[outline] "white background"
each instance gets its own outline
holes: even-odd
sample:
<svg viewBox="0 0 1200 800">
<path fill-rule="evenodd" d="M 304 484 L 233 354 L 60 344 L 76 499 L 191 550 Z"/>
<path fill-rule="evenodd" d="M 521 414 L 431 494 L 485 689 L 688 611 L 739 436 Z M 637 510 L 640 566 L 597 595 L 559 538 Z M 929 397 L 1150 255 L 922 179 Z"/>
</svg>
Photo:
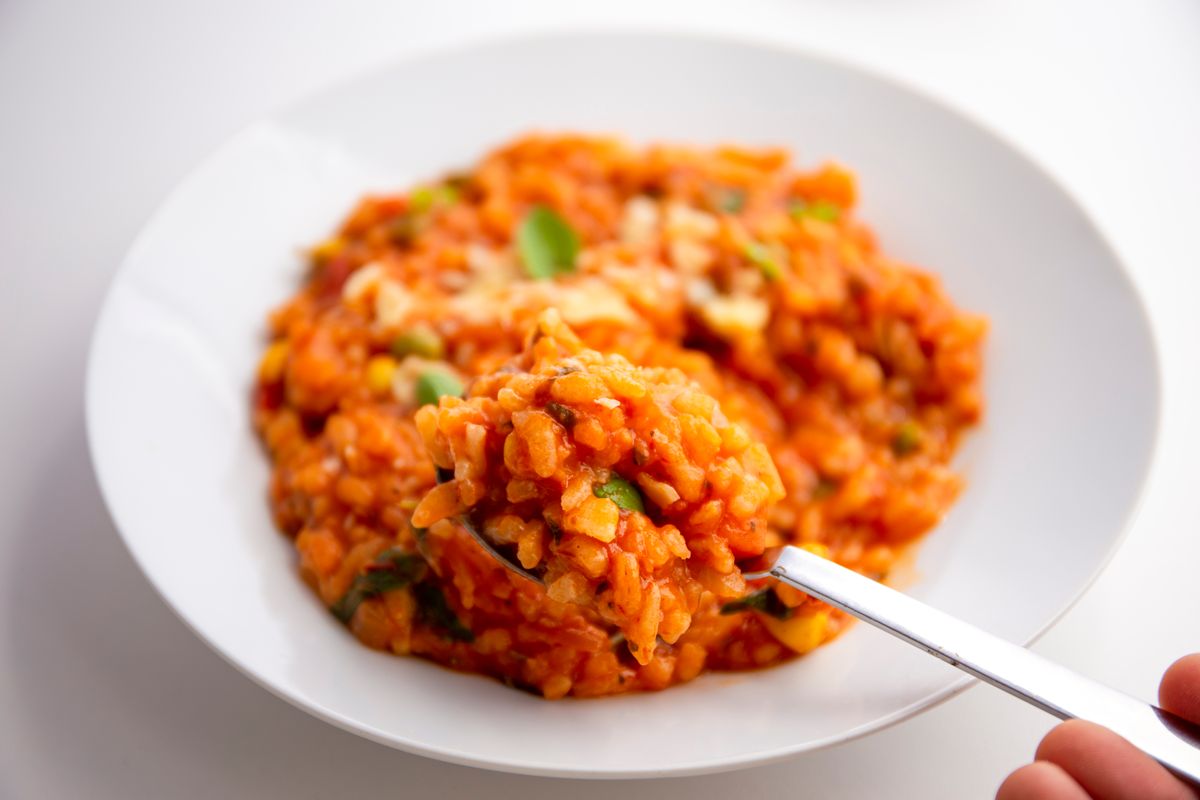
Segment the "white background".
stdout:
<svg viewBox="0 0 1200 800">
<path fill-rule="evenodd" d="M 500 33 L 571 26 L 636 24 L 738 33 L 795 43 L 894 75 L 956 104 L 1026 150 L 1079 197 L 1125 258 L 1150 308 L 1163 361 L 1165 402 L 1159 449 L 1142 509 L 1122 550 L 1094 588 L 1034 649 L 1120 688 L 1153 700 L 1157 674 L 1177 655 L 1200 649 L 1200 534 L 1195 499 L 1200 490 L 1200 363 L 1200 6 L 1191 0 L 951 2 L 947 0 L 740 0 L 736 2 L 464 2 L 209 0 L 205 2 L 0 0 L 0 798 L 382 797 L 601 798 L 767 797 L 986 797 L 1031 751 L 1051 720 L 993 690 L 980 686 L 908 722 L 858 741 L 772 766 L 709 777 L 613 784 L 525 778 L 450 766 L 389 750 L 318 722 L 253 685 L 193 637 L 155 595 L 125 552 L 99 498 L 84 443 L 81 387 L 87 344 L 102 293 L 139 226 L 190 166 L 261 112 L 405 53 Z M 437 125 L 436 113 L 414 110 L 413 125 Z"/>
</svg>

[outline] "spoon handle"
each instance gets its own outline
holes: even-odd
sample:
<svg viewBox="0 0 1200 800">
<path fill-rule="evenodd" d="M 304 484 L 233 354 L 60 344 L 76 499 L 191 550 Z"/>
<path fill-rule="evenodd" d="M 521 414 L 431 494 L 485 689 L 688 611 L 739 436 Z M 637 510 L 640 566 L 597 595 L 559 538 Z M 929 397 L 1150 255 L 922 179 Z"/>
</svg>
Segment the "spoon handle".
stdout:
<svg viewBox="0 0 1200 800">
<path fill-rule="evenodd" d="M 920 648 L 946 662 L 1061 719 L 1079 718 L 1100 724 L 1122 736 L 1182 778 L 1200 785 L 1200 726 L 1079 675 L 1028 650 L 986 632 L 828 560 L 801 549 L 786 546 L 767 574 Z"/>
</svg>

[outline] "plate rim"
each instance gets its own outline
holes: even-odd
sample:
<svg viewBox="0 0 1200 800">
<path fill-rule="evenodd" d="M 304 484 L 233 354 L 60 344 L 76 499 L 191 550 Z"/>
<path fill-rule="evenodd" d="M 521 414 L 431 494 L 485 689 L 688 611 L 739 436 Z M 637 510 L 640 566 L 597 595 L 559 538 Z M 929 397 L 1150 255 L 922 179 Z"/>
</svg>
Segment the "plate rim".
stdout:
<svg viewBox="0 0 1200 800">
<path fill-rule="evenodd" d="M 491 758 L 400 737 L 345 716 L 307 697 L 272 683 L 212 641 L 170 599 L 121 525 L 112 488 L 103 470 L 95 431 L 98 423 L 98 343 L 115 306 L 111 300 L 131 267 L 132 259 L 174 199 L 185 192 L 198 176 L 262 123 L 278 119 L 304 105 L 348 87 L 430 59 L 563 39 L 672 39 L 699 45 L 764 50 L 813 62 L 891 87 L 964 122 L 1020 159 L 1057 190 L 1077 212 L 1088 231 L 1112 259 L 1120 284 L 1132 299 L 1134 315 L 1144 329 L 1150 356 L 1148 390 L 1153 396 L 1150 433 L 1130 503 L 1114 537 L 1092 573 L 1078 587 L 1066 603 L 1021 644 L 1029 647 L 1060 621 L 1081 600 L 1127 542 L 1144 503 L 1148 487 L 1159 462 L 1163 418 L 1162 361 L 1156 326 L 1141 288 L 1125 260 L 1077 194 L 1050 169 L 1010 137 L 970 111 L 909 80 L 835 54 L 767 34 L 671 26 L 664 24 L 602 24 L 571 23 L 508 32 L 475 34 L 451 42 L 416 47 L 310 89 L 268 108 L 226 137 L 183 173 L 159 199 L 138 230 L 106 287 L 89 338 L 83 388 L 84 413 L 88 455 L 108 515 L 125 548 L 160 599 L 193 634 L 226 663 L 275 696 L 318 719 L 363 738 L 412 754 L 464 766 L 531 776 L 585 779 L 645 779 L 702 775 L 769 764 L 850 741 L 887 728 L 941 704 L 980 681 L 964 673 L 949 684 L 893 712 L 840 733 L 815 740 L 700 762 L 678 762 L 667 768 L 592 769 L 583 764 L 569 767 L 532 760 L 517 761 Z"/>
</svg>

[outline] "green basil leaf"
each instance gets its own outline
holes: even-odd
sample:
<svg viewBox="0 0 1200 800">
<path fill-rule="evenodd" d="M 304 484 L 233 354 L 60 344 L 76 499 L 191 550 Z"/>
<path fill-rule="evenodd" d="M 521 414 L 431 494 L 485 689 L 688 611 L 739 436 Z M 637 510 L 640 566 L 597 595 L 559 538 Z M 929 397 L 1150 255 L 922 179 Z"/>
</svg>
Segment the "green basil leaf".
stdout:
<svg viewBox="0 0 1200 800">
<path fill-rule="evenodd" d="M 766 588 L 725 604 L 720 609 L 720 615 L 729 615 L 749 611 L 757 611 L 782 620 L 789 619 L 794 610 L 785 605 L 770 588 Z"/>
<path fill-rule="evenodd" d="M 610 499 L 621 509 L 640 512 L 644 513 L 644 504 L 639 491 L 629 482 L 614 475 L 604 484 L 593 486 L 593 493 L 596 497 Z"/>
<path fill-rule="evenodd" d="M 403 587 L 423 576 L 426 569 L 426 563 L 420 555 L 396 549 L 389 549 L 381 553 L 372 564 L 368 565 L 362 577 L 368 581 L 372 589 L 381 592 Z"/>
<path fill-rule="evenodd" d="M 571 408 L 553 401 L 546 404 L 546 412 L 566 429 L 571 430 L 575 424 L 576 418 L 575 412 Z"/>
<path fill-rule="evenodd" d="M 343 623 L 348 624 L 363 601 L 383 593 L 404 587 L 423 576 L 426 568 L 424 560 L 417 554 L 393 549 L 389 549 L 380 554 L 372 564 L 368 565 L 364 573 L 356 577 L 350 588 L 342 598 L 330 608 L 332 612 Z"/>
<path fill-rule="evenodd" d="M 414 592 L 417 605 L 417 617 L 420 622 L 439 630 L 448 638 L 454 641 L 469 642 L 474 641 L 474 634 L 454 613 L 440 588 L 432 583 L 421 583 L 415 587 Z"/>
<path fill-rule="evenodd" d="M 757 266 L 768 281 L 774 281 L 782 277 L 782 268 L 765 245 L 758 242 L 750 242 L 744 247 L 743 252 L 746 258 L 753 264 Z"/>
<path fill-rule="evenodd" d="M 574 271 L 580 244 L 579 236 L 560 215 L 543 206 L 536 206 L 526 214 L 517 231 L 516 242 L 520 259 L 527 274 L 534 279 L 550 279 L 562 274 L 568 274 Z"/>
</svg>

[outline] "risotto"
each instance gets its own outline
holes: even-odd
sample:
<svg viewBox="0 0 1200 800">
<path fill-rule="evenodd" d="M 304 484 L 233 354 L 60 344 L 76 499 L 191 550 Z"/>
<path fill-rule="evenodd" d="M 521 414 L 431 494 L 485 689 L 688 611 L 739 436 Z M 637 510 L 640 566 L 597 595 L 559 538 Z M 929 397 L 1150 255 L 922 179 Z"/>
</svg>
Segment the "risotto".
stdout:
<svg viewBox="0 0 1200 800">
<path fill-rule="evenodd" d="M 846 627 L 846 616 L 786 586 L 746 585 L 738 563 L 786 543 L 802 546 L 876 579 L 885 580 L 901 548 L 929 530 L 952 503 L 962 483 L 948 465 L 961 433 L 980 419 L 981 318 L 955 309 L 933 276 L 885 256 L 855 212 L 853 175 L 835 164 L 799 172 L 782 150 L 628 145 L 615 139 L 532 135 L 493 152 L 473 169 L 397 194 L 364 198 L 335 235 L 313 248 L 311 272 L 300 292 L 270 317 L 273 338 L 260 363 L 254 419 L 273 462 L 271 500 L 278 525 L 295 540 L 302 576 L 363 644 L 491 676 L 550 698 L 661 689 L 711 671 L 774 665 L 816 648 Z M 479 546 L 456 520 L 464 514 L 545 585 L 515 575 Z"/>
</svg>

